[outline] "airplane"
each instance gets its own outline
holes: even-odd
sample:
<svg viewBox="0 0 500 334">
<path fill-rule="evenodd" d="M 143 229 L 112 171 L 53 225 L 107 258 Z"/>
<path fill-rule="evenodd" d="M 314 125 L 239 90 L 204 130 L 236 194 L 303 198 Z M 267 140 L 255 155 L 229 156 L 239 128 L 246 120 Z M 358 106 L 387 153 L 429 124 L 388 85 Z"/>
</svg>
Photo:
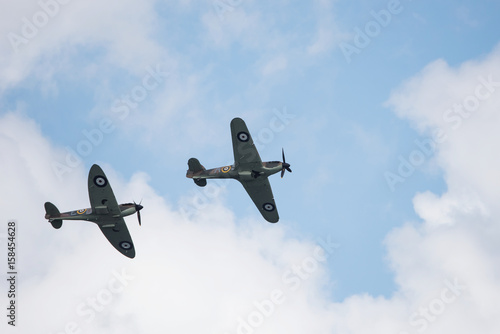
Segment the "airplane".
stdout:
<svg viewBox="0 0 500 334">
<path fill-rule="evenodd" d="M 108 241 L 122 254 L 130 258 L 135 258 L 135 248 L 123 217 L 137 213 L 138 217 L 139 225 L 141 225 L 141 220 L 140 211 L 144 206 L 135 203 L 118 204 L 108 180 L 103 171 L 98 165 L 94 164 L 89 171 L 88 186 L 91 208 L 61 213 L 53 203 L 45 202 L 46 217 L 55 229 L 61 228 L 63 220 L 81 220 L 93 222 L 97 224 Z"/>
<path fill-rule="evenodd" d="M 234 164 L 207 170 L 195 157 L 188 160 L 188 169 L 186 175 L 187 178 L 192 178 L 196 185 L 203 187 L 207 185 L 207 179 L 220 178 L 230 178 L 238 180 L 243 186 L 264 218 L 271 223 L 278 223 L 279 217 L 268 177 L 281 171 L 282 179 L 286 171 L 291 172 L 290 165 L 285 160 L 284 150 L 282 148 L 282 154 L 283 162 L 278 161 L 262 162 L 251 136 L 245 123 L 241 118 L 234 118 L 230 124 L 232 138 L 234 158 Z"/>
</svg>

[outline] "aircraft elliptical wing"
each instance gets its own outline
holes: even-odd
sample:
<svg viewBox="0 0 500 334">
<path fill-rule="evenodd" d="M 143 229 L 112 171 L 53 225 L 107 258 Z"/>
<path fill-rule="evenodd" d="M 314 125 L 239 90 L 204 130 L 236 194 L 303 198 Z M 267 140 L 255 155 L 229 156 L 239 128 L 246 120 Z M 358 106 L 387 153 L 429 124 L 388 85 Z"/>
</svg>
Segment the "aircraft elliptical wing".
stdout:
<svg viewBox="0 0 500 334">
<path fill-rule="evenodd" d="M 273 194 L 268 177 L 273 174 L 281 172 L 282 178 L 286 170 L 291 173 L 290 164 L 285 162 L 285 157 L 283 149 L 282 154 L 283 162 L 277 161 L 262 162 L 261 158 L 245 123 L 241 118 L 234 118 L 230 124 L 233 148 L 234 160 L 234 165 L 225 166 L 206 170 L 196 158 L 189 159 L 186 177 L 191 178 L 197 185 L 202 187 L 207 184 L 207 179 L 213 179 L 232 178 L 237 180 L 241 183 L 264 218 L 269 222 L 274 223 L 278 222 L 279 218 Z"/>
<path fill-rule="evenodd" d="M 61 213 L 54 204 L 47 202 L 44 204 L 46 213 L 45 217 L 55 229 L 61 228 L 63 220 L 79 221 L 80 220 L 93 222 L 97 225 L 108 240 L 120 253 L 130 258 L 135 258 L 135 248 L 126 224 L 125 225 L 124 217 L 137 213 L 139 224 L 141 226 L 141 220 L 140 211 L 144 207 L 140 204 L 135 203 L 118 204 L 108 180 L 102 169 L 97 165 L 94 164 L 89 171 L 88 182 L 88 189 L 91 208 L 70 211 Z"/>
<path fill-rule="evenodd" d="M 235 166 L 241 170 L 245 169 L 251 172 L 253 177 L 246 180 L 238 179 L 245 189 L 265 219 L 269 222 L 276 223 L 279 219 L 271 187 L 267 176 L 263 177 L 259 177 L 262 169 L 262 161 L 253 141 L 252 137 L 244 121 L 240 118 L 234 118 L 230 123 L 233 146 L 233 150 L 235 162 Z"/>
<path fill-rule="evenodd" d="M 103 171 L 98 165 L 94 164 L 89 171 L 88 184 L 89 198 L 91 206 L 93 212 L 100 215 L 120 215 L 121 211 L 115 197 L 107 178 Z"/>
<path fill-rule="evenodd" d="M 135 258 L 135 249 L 130 234 L 123 218 L 113 218 L 113 222 L 115 225 L 115 227 L 108 227 L 100 225 L 98 226 L 104 235 L 113 246 L 121 253 L 126 256 L 130 258 Z"/>
<path fill-rule="evenodd" d="M 116 249 L 124 255 L 130 258 L 135 258 L 135 249 L 129 232 L 124 220 L 121 216 L 121 211 L 107 178 L 103 171 L 98 165 L 94 164 L 91 168 L 89 173 L 88 182 L 89 199 L 91 204 L 92 212 L 99 216 L 97 223 L 103 234 Z"/>
<path fill-rule="evenodd" d="M 276 208 L 276 204 L 273 195 L 269 180 L 266 178 L 255 179 L 257 180 L 245 181 L 239 181 L 243 186 L 264 218 L 271 223 L 275 223 L 279 221 L 279 216 Z"/>
<path fill-rule="evenodd" d="M 233 149 L 235 165 L 236 167 L 241 164 L 248 164 L 251 166 L 261 167 L 262 161 L 258 152 L 255 146 L 252 138 L 244 121 L 240 118 L 234 118 L 230 123 L 232 137 Z"/>
</svg>

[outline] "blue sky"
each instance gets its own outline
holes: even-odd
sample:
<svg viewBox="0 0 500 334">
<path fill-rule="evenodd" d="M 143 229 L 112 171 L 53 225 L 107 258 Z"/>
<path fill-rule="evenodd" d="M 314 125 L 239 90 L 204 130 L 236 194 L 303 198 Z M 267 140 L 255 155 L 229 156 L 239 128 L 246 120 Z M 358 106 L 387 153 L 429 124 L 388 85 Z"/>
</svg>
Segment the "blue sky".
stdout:
<svg viewBox="0 0 500 334">
<path fill-rule="evenodd" d="M 320 296 L 318 305 L 329 305 L 325 320 L 367 310 L 355 302 L 366 297 L 376 310 L 383 310 L 380 299 L 397 308 L 410 310 L 382 330 L 421 332 L 422 327 L 405 319 L 420 305 L 432 300 L 432 290 L 418 289 L 410 283 L 412 274 L 435 278 L 437 289 L 444 280 L 464 277 L 407 270 L 405 262 L 431 267 L 432 256 L 419 258 L 419 248 L 405 239 L 412 228 L 422 235 L 422 244 L 436 236 L 428 229 L 443 220 L 462 227 L 464 221 L 485 219 L 496 233 L 476 233 L 480 244 L 484 235 L 499 236 L 493 195 L 467 175 L 481 173 L 479 167 L 471 166 L 471 173 L 457 171 L 466 161 L 484 161 L 493 167 L 497 161 L 482 149 L 460 147 L 462 138 L 480 137 L 492 121 L 476 124 L 473 130 L 448 131 L 449 138 L 427 152 L 416 143 L 427 143 L 441 121 L 436 115 L 473 92 L 480 76 L 492 75 L 498 51 L 498 3 L 494 1 L 310 1 L 279 1 L 266 3 L 248 0 L 112 2 L 107 4 L 71 1 L 67 4 L 45 1 L 53 11 L 34 37 L 23 35 L 25 19 L 33 23 L 42 6 L 34 1 L 22 1 L 3 13 L 0 53 L 0 110 L 2 147 L 15 158 L 2 158 L 5 184 L 24 179 L 23 170 L 37 186 L 35 195 L 22 201 L 22 187 L 12 187 L 20 194 L 9 199 L 1 220 L 16 219 L 26 231 L 32 223 L 43 226 L 44 235 L 55 245 L 52 250 L 80 254 L 77 246 L 65 244 L 65 233 L 73 233 L 69 239 L 78 241 L 78 231 L 52 230 L 43 223 L 43 202 L 51 200 L 64 211 L 87 206 L 86 175 L 91 165 L 98 162 L 107 173 L 119 202 L 144 200 L 143 228 L 132 230 L 139 259 L 136 271 L 146 270 L 147 259 L 156 259 L 153 246 L 139 243 L 177 230 L 180 245 L 193 250 L 208 242 L 210 225 L 218 232 L 231 224 L 229 242 L 250 234 L 250 244 L 268 242 L 269 263 L 296 263 L 280 252 L 303 250 L 329 237 L 341 246 L 322 264 L 311 289 Z M 263 160 L 280 160 L 282 147 L 294 173 L 270 178 L 281 219 L 277 226 L 264 221 L 238 182 L 216 182 L 208 193 L 185 178 L 188 158 L 196 157 L 208 168 L 233 163 L 229 123 L 233 117 L 243 117 L 257 144 Z M 318 332 L 357 333 L 359 328 L 319 321 Z M 424 160 L 410 165 L 409 173 L 391 186 L 387 174 L 396 175 L 403 161 L 410 161 L 418 155 Z M 88 228 L 84 244 L 103 244 L 102 249 L 114 255 L 98 231 Z M 205 257 L 199 254 L 166 262 L 190 268 Z M 453 329 L 440 319 L 429 322 L 427 332 Z M 71 315 L 48 324 L 47 331 L 61 329 Z M 79 158 L 61 174 L 53 167 L 67 164 L 77 153 Z M 419 297 L 400 306 L 398 297 L 408 293 Z M 463 218 L 459 208 L 478 205 L 468 211 L 479 216 Z M 490 99 L 480 107 L 495 112 L 495 101 Z M 484 258 L 496 258 L 498 251 L 484 250 Z M 90 263 L 76 268 L 88 268 L 96 259 L 74 256 Z M 463 160 L 460 148 L 477 156 Z M 498 331 L 498 323 L 493 323 L 482 332 Z M 100 323 L 91 322 L 86 329 L 101 330 Z M 201 239 L 182 240 L 191 231 Z M 247 278 L 258 280 L 259 275 L 251 270 Z M 40 273 L 25 269 L 32 280 Z M 192 207 L 193 199 L 208 204 Z M 213 332 L 230 331 L 213 325 Z M 133 326 L 145 330 L 139 319 Z M 28 207 L 30 214 L 14 210 Z M 258 326 L 263 333 L 273 327 Z M 241 253 L 228 245 L 227 252 Z M 52 284 L 49 273 L 43 284 Z M 17 45 L 11 38 L 25 38 Z M 273 283 L 261 287 L 268 292 Z M 68 256 L 60 263 L 72 263 Z M 131 217 L 127 225 L 137 224 Z"/>
</svg>

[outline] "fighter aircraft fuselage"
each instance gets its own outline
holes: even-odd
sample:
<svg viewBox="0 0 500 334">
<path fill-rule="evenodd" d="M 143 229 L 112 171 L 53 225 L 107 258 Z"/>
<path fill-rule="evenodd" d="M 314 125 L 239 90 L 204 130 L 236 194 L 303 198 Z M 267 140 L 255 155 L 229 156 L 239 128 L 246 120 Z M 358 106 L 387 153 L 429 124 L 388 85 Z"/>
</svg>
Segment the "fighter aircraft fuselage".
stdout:
<svg viewBox="0 0 500 334">
<path fill-rule="evenodd" d="M 50 221 L 58 219 L 59 220 L 77 220 L 90 221 L 94 222 L 99 223 L 102 218 L 105 218 L 105 220 L 109 220 L 109 217 L 107 207 L 103 206 L 104 207 L 96 207 L 94 211 L 90 208 L 83 209 L 61 213 L 58 215 L 52 215 L 46 214 L 45 219 L 48 219 Z M 120 213 L 119 215 L 113 215 L 112 218 L 121 218 L 135 214 L 137 211 L 136 205 L 132 203 L 128 203 L 119 205 Z"/>
<path fill-rule="evenodd" d="M 186 175 L 188 178 L 203 179 L 230 178 L 240 180 L 250 180 L 262 177 L 266 177 L 281 172 L 283 168 L 282 166 L 282 162 L 276 161 L 271 161 L 269 162 L 263 162 L 259 164 L 239 164 L 238 166 L 230 165 L 194 172 L 189 169 Z"/>
</svg>

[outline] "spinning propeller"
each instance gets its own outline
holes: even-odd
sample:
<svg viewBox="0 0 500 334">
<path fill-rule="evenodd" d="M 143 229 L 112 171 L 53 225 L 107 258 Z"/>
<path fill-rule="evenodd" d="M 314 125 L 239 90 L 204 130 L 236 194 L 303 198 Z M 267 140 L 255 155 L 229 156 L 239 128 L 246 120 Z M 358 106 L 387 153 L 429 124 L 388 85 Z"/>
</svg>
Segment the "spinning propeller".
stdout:
<svg viewBox="0 0 500 334">
<path fill-rule="evenodd" d="M 140 203 L 143 201 L 141 200 L 142 201 L 138 204 L 137 205 L 134 201 L 135 208 L 137 213 L 139 224 L 141 227 L 141 219 L 140 210 L 144 208 L 143 207 Z"/>
<path fill-rule="evenodd" d="M 284 151 L 283 147 L 282 150 L 282 160 L 283 158 L 282 166 L 281 177 L 282 179 L 285 173 L 285 170 L 291 173 L 293 171 L 290 168 L 290 164 L 286 163 Z"/>
</svg>

